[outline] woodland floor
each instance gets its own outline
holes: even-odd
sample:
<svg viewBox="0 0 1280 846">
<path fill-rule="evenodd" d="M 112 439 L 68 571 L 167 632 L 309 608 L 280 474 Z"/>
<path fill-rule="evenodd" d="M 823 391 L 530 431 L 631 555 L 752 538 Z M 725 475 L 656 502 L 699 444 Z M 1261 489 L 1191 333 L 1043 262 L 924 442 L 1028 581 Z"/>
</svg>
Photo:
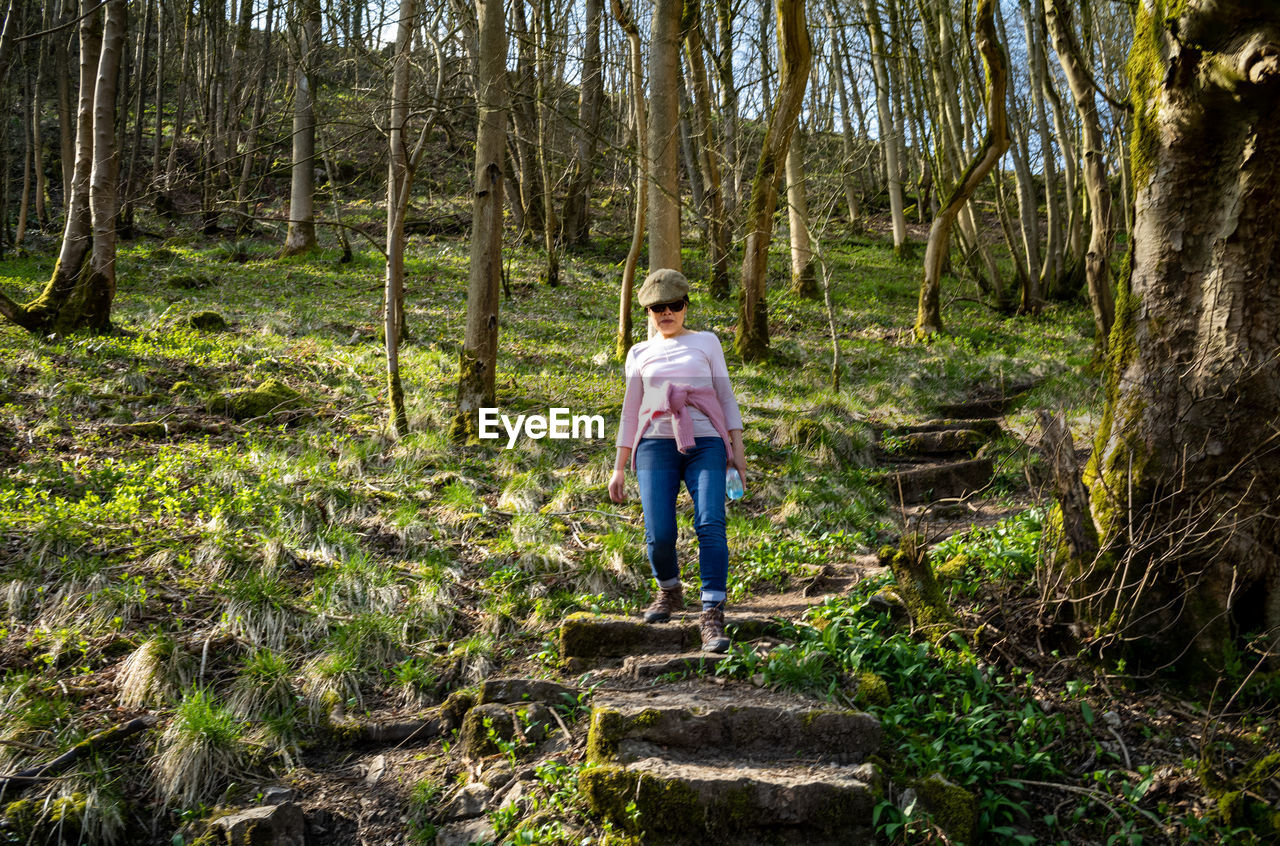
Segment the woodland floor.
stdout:
<svg viewBox="0 0 1280 846">
<path fill-rule="evenodd" d="M 1 842 L 187 843 L 215 807 L 252 805 L 270 784 L 293 788 L 320 843 L 431 843 L 462 783 L 505 765 L 532 785 L 528 802 L 484 815 L 505 842 L 635 842 L 645 826 L 611 826 L 592 814 L 574 786 L 584 768 L 590 692 L 619 682 L 606 669 L 568 672 L 555 634 L 572 612 L 633 614 L 650 600 L 638 502 L 614 507 L 605 493 L 623 381 L 613 355 L 617 281 L 626 241 L 606 238 L 565 258 L 561 287 L 536 286 L 537 249 L 512 246 L 499 367 L 499 403 L 506 414 L 563 406 L 609 420 L 605 441 L 455 447 L 446 436 L 465 310 L 466 242 L 452 236 L 415 237 L 408 263 L 408 331 L 403 363 L 412 434 L 398 441 L 387 435 L 379 322 L 381 256 L 366 251 L 339 265 L 335 249 L 281 262 L 267 240 L 207 241 L 168 231 L 121 245 L 116 335 L 36 339 L 7 326 L 0 337 L 0 775 L 47 761 L 99 730 L 151 713 L 159 726 L 87 758 L 4 809 Z M 1246 641 L 1229 656 L 1233 673 L 1214 690 L 1187 691 L 1095 662 L 1096 643 L 1054 620 L 1042 600 L 1039 548 L 1047 505 L 1034 452 L 1036 409 L 1063 412 L 1083 452 L 1101 407 L 1086 306 L 1053 302 L 1038 319 L 1004 316 L 982 305 L 972 282 L 944 280 L 946 335 L 927 346 L 909 343 L 918 263 L 896 261 L 876 219 L 867 233 L 832 226 L 824 233 L 842 362 L 840 389 L 829 387 L 831 346 L 821 303 L 792 297 L 781 274 L 770 280 L 771 362 L 746 366 L 730 352 L 735 306 L 695 295 L 690 324 L 721 336 L 747 424 L 749 497 L 730 510 L 731 608 L 787 621 L 787 638 L 738 645 L 717 668 L 651 682 L 750 685 L 846 705 L 859 672 L 879 675 L 891 699 L 857 703 L 882 720 L 886 791 L 876 810 L 876 836 L 885 843 L 946 842 L 932 817 L 903 799 L 913 782 L 937 771 L 973 793 L 979 843 L 1268 843 L 1280 786 L 1274 680 L 1257 671 Z M 1004 433 L 983 449 L 996 471 L 980 494 L 942 508 L 893 508 L 882 491 L 886 429 L 935 418 L 939 405 L 1019 385 L 1034 385 L 998 418 Z M 448 696 L 495 677 L 555 678 L 583 692 L 545 741 L 477 762 L 463 761 L 453 735 L 372 744 L 328 733 L 335 714 L 367 725 L 424 718 Z M 892 585 L 874 552 L 921 531 L 937 565 L 952 563 L 945 587 L 965 633 L 995 631 L 997 638 L 930 646 L 872 598 Z M 48 252 L 0 261 L 0 282 L 11 296 L 34 295 L 54 264 Z M 271 380 L 295 391 L 238 420 L 217 397 Z M 697 580 L 690 514 L 680 514 L 686 585 Z M 189 318 L 210 309 L 227 320 L 226 330 L 196 329 Z M 689 277 L 706 272 L 704 255 L 687 251 Z"/>
</svg>

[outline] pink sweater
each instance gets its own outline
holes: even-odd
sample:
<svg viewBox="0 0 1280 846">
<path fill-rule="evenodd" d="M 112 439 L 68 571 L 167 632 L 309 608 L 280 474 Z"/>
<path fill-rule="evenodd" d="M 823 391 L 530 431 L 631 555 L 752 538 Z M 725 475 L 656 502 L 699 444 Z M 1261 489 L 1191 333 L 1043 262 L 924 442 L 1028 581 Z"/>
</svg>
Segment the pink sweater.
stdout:
<svg viewBox="0 0 1280 846">
<path fill-rule="evenodd" d="M 695 437 L 720 435 L 725 441 L 727 451 L 732 452 L 728 431 L 742 428 L 741 414 L 731 386 L 722 348 L 716 334 L 709 332 L 689 332 L 670 339 L 659 336 L 636 345 L 630 350 L 625 364 L 626 388 L 616 445 L 632 447 L 632 467 L 635 460 L 635 448 L 642 437 L 674 437 L 681 452 L 687 451 Z"/>
</svg>

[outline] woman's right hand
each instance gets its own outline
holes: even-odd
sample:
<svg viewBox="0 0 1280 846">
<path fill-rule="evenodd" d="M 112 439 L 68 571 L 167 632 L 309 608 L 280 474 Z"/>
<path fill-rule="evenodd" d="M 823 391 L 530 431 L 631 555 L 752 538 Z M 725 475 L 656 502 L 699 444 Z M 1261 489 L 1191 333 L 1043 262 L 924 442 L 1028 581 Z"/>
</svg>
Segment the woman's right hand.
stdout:
<svg viewBox="0 0 1280 846">
<path fill-rule="evenodd" d="M 608 489 L 611 500 L 616 503 L 622 503 L 626 501 L 625 478 L 625 472 L 621 469 L 615 469 L 609 481 Z"/>
</svg>

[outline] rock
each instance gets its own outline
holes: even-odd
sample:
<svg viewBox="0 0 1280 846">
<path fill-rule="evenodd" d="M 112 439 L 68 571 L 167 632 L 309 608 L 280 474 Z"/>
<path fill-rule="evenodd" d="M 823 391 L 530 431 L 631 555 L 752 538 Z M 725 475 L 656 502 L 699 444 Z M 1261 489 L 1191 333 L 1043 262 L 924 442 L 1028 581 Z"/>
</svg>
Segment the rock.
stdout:
<svg viewBox="0 0 1280 846">
<path fill-rule="evenodd" d="M 244 810 L 213 820 L 210 825 L 210 831 L 216 838 L 215 842 L 225 843 L 229 846 L 306 846 L 306 820 L 300 807 L 291 801 L 276 805 L 266 805 Z"/>
<path fill-rule="evenodd" d="M 507 789 L 500 800 L 499 807 L 503 809 L 523 803 L 529 798 L 532 790 L 536 787 L 536 783 L 528 780 L 515 780 Z"/>
<path fill-rule="evenodd" d="M 690 652 L 697 649 L 701 642 L 696 617 L 690 612 L 687 622 L 672 622 L 660 625 L 647 625 L 633 618 L 580 612 L 566 616 L 560 630 L 560 653 L 567 661 L 576 660 L 583 664 L 622 659 L 634 655 Z M 739 641 L 751 640 L 779 630 L 779 624 L 767 617 L 731 614 L 726 621 L 731 637 Z"/>
<path fill-rule="evenodd" d="M 1102 714 L 1103 721 L 1112 729 L 1118 731 L 1122 724 L 1122 719 L 1119 713 L 1112 710 Z"/>
<path fill-rule="evenodd" d="M 872 842 L 871 815 L 874 798 L 866 785 L 854 778 L 847 767 L 816 765 L 801 768 L 760 766 L 721 761 L 676 763 L 653 757 L 626 769 L 612 764 L 583 769 L 578 784 L 592 810 L 619 825 L 629 825 L 627 806 L 634 801 L 640 824 L 656 842 L 755 843 L 855 844 Z"/>
<path fill-rule="evenodd" d="M 905 434 L 901 437 L 893 452 L 900 455 L 941 456 L 964 454 L 972 455 L 988 441 L 988 436 L 976 430 L 970 429 L 946 429 L 937 431 Z"/>
<path fill-rule="evenodd" d="M 616 692 L 596 696 L 588 736 L 587 755 L 595 762 L 630 762 L 647 756 L 655 746 L 701 754 L 729 748 L 742 755 L 768 755 L 784 749 L 787 754 L 839 755 L 858 763 L 879 747 L 882 732 L 878 720 L 863 712 L 822 706 L 782 695 L 752 689 L 746 696 L 742 687 L 718 689 L 710 685 L 691 685 L 681 690 L 670 686 L 659 691 Z"/>
<path fill-rule="evenodd" d="M 994 472 L 994 466 L 991 458 L 977 458 L 971 460 L 954 462 L 891 473 L 882 478 L 880 484 L 891 503 L 915 504 L 930 500 L 962 497 L 986 487 Z"/>
<path fill-rule="evenodd" d="M 969 791 L 945 779 L 941 774 L 935 773 L 915 785 L 922 806 L 950 838 L 961 843 L 970 843 L 974 838 L 977 814 L 975 797 Z"/>
<path fill-rule="evenodd" d="M 547 705 L 540 702 L 535 702 L 515 709 L 516 716 L 522 729 L 525 739 L 532 743 L 539 743 L 547 737 L 553 729 L 558 728 L 558 724 Z"/>
<path fill-rule="evenodd" d="M 297 791 L 287 787 L 277 785 L 266 788 L 263 792 L 261 802 L 262 805 L 280 805 L 289 802 L 295 801 L 297 797 Z"/>
<path fill-rule="evenodd" d="M 485 705 L 479 705 L 469 710 L 463 720 L 461 732 L 461 746 L 463 755 L 468 758 L 478 759 L 500 751 L 495 740 L 510 741 L 515 735 L 515 725 L 514 718 L 505 705 L 498 703 L 490 703 Z"/>
<path fill-rule="evenodd" d="M 369 762 L 365 777 L 365 782 L 366 786 L 373 786 L 380 780 L 386 769 L 386 759 L 385 755 L 377 755 Z"/>
<path fill-rule="evenodd" d="M 471 846 L 471 844 L 485 844 L 493 842 L 496 836 L 495 828 L 486 818 L 462 823 L 455 823 L 442 827 L 437 833 L 434 846 Z"/>
<path fill-rule="evenodd" d="M 882 677 L 872 672 L 865 671 L 857 673 L 857 685 L 854 695 L 854 702 L 863 707 L 868 706 L 887 707 L 891 701 L 889 690 L 886 683 Z"/>
<path fill-rule="evenodd" d="M 495 703 L 513 704 L 527 702 L 547 702 L 556 704 L 575 703 L 579 694 L 578 689 L 549 681 L 532 679 L 509 678 L 511 679 L 488 679 L 483 684 L 479 700 L 480 704 Z"/>
<path fill-rule="evenodd" d="M 261 417 L 279 411 L 301 408 L 304 404 L 299 393 L 286 385 L 273 378 L 268 378 L 256 387 L 237 389 L 216 394 L 209 402 L 208 409 L 211 413 L 227 415 L 239 420 Z"/>
<path fill-rule="evenodd" d="M 458 731 L 462 726 L 465 715 L 476 703 L 475 695 L 467 691 L 456 691 L 448 696 L 440 708 L 440 726 L 443 733 Z"/>
<path fill-rule="evenodd" d="M 473 783 L 461 787 L 449 802 L 441 809 L 441 818 L 448 821 L 472 818 L 484 814 L 493 795 L 492 789 L 481 783 Z"/>
<path fill-rule="evenodd" d="M 202 331 L 222 331 L 228 328 L 228 324 L 224 317 L 217 312 L 206 310 L 191 314 L 186 322 L 193 328 Z"/>
<path fill-rule="evenodd" d="M 485 768 L 480 777 L 480 781 L 492 790 L 497 791 L 512 781 L 514 774 L 509 762 L 501 761 Z"/>
</svg>

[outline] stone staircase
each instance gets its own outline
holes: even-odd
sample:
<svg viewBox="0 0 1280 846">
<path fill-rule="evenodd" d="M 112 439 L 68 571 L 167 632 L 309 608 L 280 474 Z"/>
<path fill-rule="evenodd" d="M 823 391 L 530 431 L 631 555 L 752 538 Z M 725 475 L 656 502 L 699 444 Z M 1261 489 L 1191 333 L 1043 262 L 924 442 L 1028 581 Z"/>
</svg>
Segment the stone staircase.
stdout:
<svg viewBox="0 0 1280 846">
<path fill-rule="evenodd" d="M 881 731 L 877 719 L 863 712 L 834 707 L 826 703 L 705 676 L 666 682 L 660 676 L 714 667 L 724 657 L 697 652 L 698 631 L 690 614 L 665 624 L 647 625 L 630 619 L 579 614 L 567 618 L 561 630 L 562 657 L 575 668 L 594 667 L 599 684 L 594 695 L 587 743 L 588 757 L 596 766 L 582 771 L 580 786 L 595 813 L 626 827 L 634 820 L 646 833 L 646 843 L 713 843 L 717 842 L 839 844 L 872 843 L 871 811 L 875 803 L 876 771 L 866 758 L 879 748 Z M 763 616 L 730 614 L 730 631 L 738 642 L 773 636 L 779 624 Z"/>
<path fill-rule="evenodd" d="M 878 457 L 885 470 L 880 483 L 889 501 L 903 507 L 950 500 L 960 500 L 979 492 L 989 484 L 995 471 L 992 459 L 982 454 L 982 448 L 1003 433 L 997 418 L 1022 399 L 1033 384 L 1012 386 L 1003 391 L 978 395 L 965 402 L 939 406 L 940 418 L 920 424 L 883 429 L 879 432 Z"/>
</svg>

